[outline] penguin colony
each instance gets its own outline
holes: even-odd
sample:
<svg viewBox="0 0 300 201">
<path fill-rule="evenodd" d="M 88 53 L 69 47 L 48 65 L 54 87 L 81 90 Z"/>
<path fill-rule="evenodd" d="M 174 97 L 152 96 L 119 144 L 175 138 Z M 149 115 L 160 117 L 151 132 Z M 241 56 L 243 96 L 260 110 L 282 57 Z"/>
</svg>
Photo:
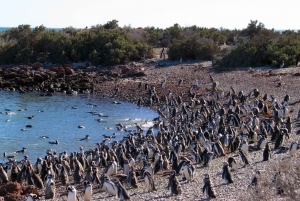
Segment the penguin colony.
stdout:
<svg viewBox="0 0 300 201">
<path fill-rule="evenodd" d="M 55 183 L 59 181 L 66 186 L 67 201 L 75 201 L 79 195 L 75 187 L 84 183 L 85 188 L 80 192 L 85 201 L 93 200 L 93 189 L 98 188 L 109 196 L 117 197 L 121 200 L 131 200 L 128 190 L 139 188 L 139 180 L 145 183 L 146 193 L 161 190 L 157 188 L 156 177 L 168 176 L 169 182 L 167 188 L 171 190 L 170 195 L 180 196 L 184 189 L 181 185 L 185 181 L 189 185 L 196 180 L 194 176 L 197 167 L 202 166 L 209 169 L 215 158 L 220 158 L 224 161 L 221 170 L 221 176 L 226 185 L 234 184 L 235 178 L 231 172 L 238 172 L 241 167 L 248 168 L 254 161 L 248 159 L 249 152 L 263 150 L 263 161 L 272 160 L 272 152 L 289 153 L 290 157 L 294 157 L 299 147 L 299 142 L 291 142 L 290 147 L 284 147 L 292 134 L 292 121 L 289 115 L 289 95 L 284 96 L 282 102 L 278 102 L 274 97 L 267 94 L 262 95 L 259 90 L 255 89 L 248 94 L 242 91 L 236 92 L 232 86 L 227 93 L 218 89 L 219 84 L 211 77 L 213 83 L 212 90 L 205 97 L 197 95 L 194 90 L 202 86 L 198 80 L 189 89 L 187 94 L 182 93 L 176 98 L 170 90 L 165 97 L 158 97 L 154 86 L 144 86 L 150 96 L 141 98 L 138 105 L 147 105 L 151 106 L 155 103 L 160 106 L 158 110 L 160 117 L 155 120 L 155 128 L 159 131 L 154 135 L 154 128 L 150 128 L 145 134 L 142 128 L 137 125 L 136 130 L 129 133 L 119 142 L 113 141 L 110 146 L 106 143 L 107 139 L 111 140 L 113 136 L 106 136 L 101 143 L 96 143 L 97 147 L 84 151 L 81 146 L 78 152 L 73 152 L 69 154 L 65 151 L 58 154 L 52 150 L 47 150 L 45 158 L 38 158 L 35 164 L 31 164 L 27 156 L 20 163 L 12 159 L 4 167 L 0 166 L 0 176 L 2 184 L 11 181 L 24 182 L 28 185 L 33 185 L 40 189 L 44 189 L 46 199 L 51 199 L 55 197 Z M 202 193 L 208 198 L 215 198 L 219 196 L 217 190 L 209 174 L 203 174 L 203 180 Z M 257 170 L 253 179 L 248 184 L 256 186 L 262 173 Z M 166 87 L 167 79 L 161 85 L 162 90 Z M 74 183 L 70 184 L 69 176 L 74 178 Z M 33 200 L 34 195 L 29 195 L 27 200 Z M 142 89 L 142 83 L 139 83 L 138 88 Z M 25 148 L 18 152 L 24 153 Z M 123 125 L 117 125 L 121 130 Z M 282 188 L 277 191 L 283 193 Z M 177 180 L 179 175 L 182 180 Z M 180 81 L 180 85 L 184 82 Z"/>
</svg>

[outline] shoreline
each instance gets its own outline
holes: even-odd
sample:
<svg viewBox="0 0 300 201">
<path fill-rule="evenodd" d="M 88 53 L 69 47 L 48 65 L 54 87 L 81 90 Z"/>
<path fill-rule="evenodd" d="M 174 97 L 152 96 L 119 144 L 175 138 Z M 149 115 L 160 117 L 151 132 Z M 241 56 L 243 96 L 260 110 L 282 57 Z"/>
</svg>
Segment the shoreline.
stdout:
<svg viewBox="0 0 300 201">
<path fill-rule="evenodd" d="M 263 70 L 254 68 L 240 69 L 233 71 L 215 71 L 204 62 L 203 64 L 199 63 L 193 64 L 180 64 L 171 66 L 161 67 L 136 63 L 131 66 L 124 66 L 112 67 L 110 70 L 102 72 L 105 78 L 99 83 L 95 85 L 95 91 L 98 96 L 114 98 L 118 100 L 136 103 L 140 97 L 148 97 L 149 88 L 145 89 L 146 83 L 155 87 L 156 92 L 160 99 L 161 103 L 154 103 L 151 109 L 158 110 L 164 103 L 164 98 L 171 91 L 174 97 L 178 97 L 181 92 L 184 93 L 183 100 L 188 104 L 190 100 L 188 93 L 190 86 L 194 84 L 194 80 L 198 79 L 201 82 L 202 86 L 194 90 L 197 99 L 206 98 L 207 94 L 211 94 L 213 81 L 218 82 L 218 91 L 223 91 L 227 94 L 232 85 L 238 93 L 241 89 L 247 94 L 256 88 L 260 91 L 260 97 L 265 93 L 273 95 L 281 102 L 286 94 L 291 95 L 290 104 L 300 100 L 299 90 L 297 88 L 300 82 L 300 68 L 273 69 Z M 158 192 L 152 193 L 146 193 L 145 185 L 143 179 L 139 179 L 139 189 L 135 190 L 132 189 L 128 191 L 133 200 L 196 200 L 203 200 L 205 197 L 202 192 L 202 185 L 203 174 L 209 172 L 213 178 L 216 191 L 218 196 L 216 200 L 248 200 L 243 193 L 247 191 L 246 187 L 249 183 L 253 174 L 256 169 L 263 169 L 268 171 L 282 159 L 286 157 L 286 154 L 277 155 L 267 163 L 261 163 L 262 157 L 262 151 L 249 152 L 251 163 L 255 163 L 249 168 L 240 168 L 234 175 L 235 185 L 224 185 L 220 173 L 223 162 L 230 156 L 234 156 L 237 154 L 227 154 L 226 157 L 219 157 L 213 160 L 211 168 L 205 168 L 201 165 L 195 165 L 196 169 L 195 181 L 190 183 L 181 180 L 181 176 L 178 177 L 184 191 L 181 196 L 169 196 L 170 191 L 165 189 L 167 185 L 167 177 L 160 177 L 160 175 L 155 175 L 155 181 L 158 187 Z M 289 106 L 291 118 L 295 121 L 300 108 L 300 104 Z M 297 126 L 293 126 L 291 138 L 285 144 L 286 147 L 293 141 L 298 141 L 300 137 L 296 134 L 298 130 Z M 94 199 L 113 200 L 119 200 L 115 198 L 107 197 L 107 193 L 100 193 L 98 188 L 95 192 L 96 195 Z M 59 195 L 56 200 L 65 200 L 65 187 L 58 184 L 57 189 Z M 128 76 L 128 71 L 139 72 L 144 72 L 146 76 L 136 77 Z M 78 185 L 79 194 L 82 195 L 82 191 L 83 185 Z M 90 78 L 87 73 L 83 72 L 82 78 L 86 77 Z M 161 83 L 166 79 L 166 83 L 164 88 L 161 87 Z M 284 196 L 275 197 L 273 199 L 279 198 L 285 200 Z M 178 83 L 181 78 L 183 82 L 180 86 Z M 140 82 L 142 82 L 142 88 L 138 87 Z M 116 89 L 120 90 L 116 95 Z M 144 104 L 145 108 L 150 105 Z M 97 80 L 94 76 L 92 80 Z M 215 94 L 210 97 L 215 98 Z M 277 77 L 280 76 L 280 81 Z M 299 158 L 299 153 L 296 157 Z M 126 76 L 122 77 L 125 73 Z"/>
</svg>

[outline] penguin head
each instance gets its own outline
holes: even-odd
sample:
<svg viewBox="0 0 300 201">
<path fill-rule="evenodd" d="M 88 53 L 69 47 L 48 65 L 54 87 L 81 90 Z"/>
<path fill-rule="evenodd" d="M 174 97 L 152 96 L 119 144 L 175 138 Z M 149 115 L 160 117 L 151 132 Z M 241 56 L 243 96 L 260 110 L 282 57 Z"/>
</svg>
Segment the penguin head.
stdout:
<svg viewBox="0 0 300 201">
<path fill-rule="evenodd" d="M 77 190 L 73 187 L 74 186 L 69 185 L 66 187 L 67 192 L 73 192 Z"/>
<path fill-rule="evenodd" d="M 90 185 L 90 181 L 86 180 L 84 180 L 84 184 L 85 188 L 89 183 Z"/>
</svg>

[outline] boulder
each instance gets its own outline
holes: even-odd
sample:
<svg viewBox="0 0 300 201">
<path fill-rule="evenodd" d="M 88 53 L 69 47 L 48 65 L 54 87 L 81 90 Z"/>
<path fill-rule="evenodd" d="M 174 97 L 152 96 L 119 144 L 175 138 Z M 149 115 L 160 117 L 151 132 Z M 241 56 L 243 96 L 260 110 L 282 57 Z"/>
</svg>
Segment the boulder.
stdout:
<svg viewBox="0 0 300 201">
<path fill-rule="evenodd" d="M 74 68 L 73 70 L 71 67 L 65 67 L 65 71 L 66 75 L 70 75 L 75 74 Z"/>
<path fill-rule="evenodd" d="M 32 69 L 35 70 L 40 69 L 38 68 L 43 67 L 43 64 L 39 62 L 37 62 L 32 65 Z"/>
<path fill-rule="evenodd" d="M 37 74 L 37 72 L 34 76 L 34 81 L 39 82 L 43 82 L 44 81 L 44 77 L 40 74 Z"/>
<path fill-rule="evenodd" d="M 16 201 L 25 200 L 26 198 L 27 197 L 17 194 L 9 194 L 11 193 L 7 194 L 4 198 L 4 201 Z"/>
<path fill-rule="evenodd" d="M 23 191 L 22 195 L 27 195 L 31 193 L 38 195 L 39 195 L 39 191 L 38 190 L 35 186 L 31 185 L 27 186 L 25 186 L 23 187 Z"/>
<path fill-rule="evenodd" d="M 55 72 L 59 72 L 59 71 L 58 67 L 50 67 L 49 70 Z"/>
<path fill-rule="evenodd" d="M 5 195 L 10 193 L 11 194 L 21 195 L 21 194 L 23 191 L 21 184 L 20 184 L 17 182 L 10 182 L 6 184 L 1 186 L 0 189 L 0 196 L 5 196 Z"/>
</svg>

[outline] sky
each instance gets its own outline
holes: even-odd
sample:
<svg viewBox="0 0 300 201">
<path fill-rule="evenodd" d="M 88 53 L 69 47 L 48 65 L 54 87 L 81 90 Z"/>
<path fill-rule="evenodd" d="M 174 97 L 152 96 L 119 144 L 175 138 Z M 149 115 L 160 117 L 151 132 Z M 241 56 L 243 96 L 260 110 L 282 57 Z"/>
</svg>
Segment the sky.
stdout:
<svg viewBox="0 0 300 201">
<path fill-rule="evenodd" d="M 133 28 L 144 27 L 168 28 L 177 23 L 182 27 L 192 26 L 195 25 L 200 27 L 215 28 L 242 29 L 247 27 L 251 20 L 257 20 L 265 25 L 267 29 L 284 30 L 290 29 L 295 30 L 300 29 L 300 13 L 298 4 L 296 0 L 194 0 L 113 0 L 30 0 L 0 0 L 0 27 L 15 27 L 22 24 L 28 24 L 34 27 L 42 25 L 48 28 L 63 28 L 71 26 L 75 28 L 83 28 L 105 23 L 112 20 L 117 20 L 120 27 L 129 26 Z"/>
</svg>

